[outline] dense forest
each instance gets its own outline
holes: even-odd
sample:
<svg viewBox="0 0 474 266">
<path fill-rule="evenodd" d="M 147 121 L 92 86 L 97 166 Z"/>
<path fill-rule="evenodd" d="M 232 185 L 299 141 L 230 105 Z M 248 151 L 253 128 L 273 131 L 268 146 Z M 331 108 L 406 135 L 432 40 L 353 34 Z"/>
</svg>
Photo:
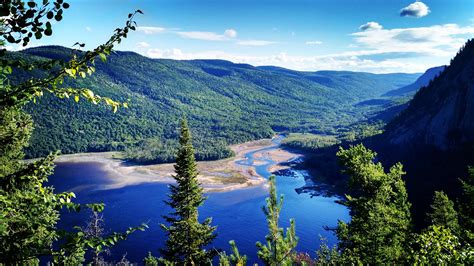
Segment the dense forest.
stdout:
<svg viewBox="0 0 474 266">
<path fill-rule="evenodd" d="M 352 125 L 358 121 L 366 120 L 393 104 L 389 98 L 383 105 L 356 105 L 362 101 L 378 97 L 384 93 L 411 83 L 417 78 L 419 74 L 379 74 L 329 71 L 309 72 L 299 72 L 276 68 L 257 67 L 218 60 L 203 60 L 181 61 L 152 59 L 130 52 L 113 52 L 106 63 L 97 62 L 95 74 L 88 79 L 65 79 L 67 85 L 88 88 L 99 94 L 127 102 L 129 107 L 112 114 L 106 108 L 83 102 L 62 101 L 48 95 L 26 107 L 36 123 L 30 146 L 25 150 L 28 157 L 44 156 L 49 150 L 59 150 L 63 153 L 97 151 L 126 150 L 125 155 L 128 159 L 143 163 L 164 162 L 173 161 L 177 141 L 177 122 L 182 115 L 186 115 L 195 131 L 195 143 L 198 160 L 218 159 L 232 155 L 227 145 L 271 136 L 276 132 L 282 131 L 339 134 L 349 131 Z M 12 56 L 30 60 L 67 59 L 74 53 L 82 53 L 56 45 L 27 49 Z"/>
</svg>

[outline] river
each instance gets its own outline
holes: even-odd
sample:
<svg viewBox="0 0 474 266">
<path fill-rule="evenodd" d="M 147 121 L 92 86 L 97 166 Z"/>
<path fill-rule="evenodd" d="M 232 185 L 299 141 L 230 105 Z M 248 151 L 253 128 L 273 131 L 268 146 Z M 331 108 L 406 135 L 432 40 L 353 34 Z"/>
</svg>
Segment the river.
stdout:
<svg viewBox="0 0 474 266">
<path fill-rule="evenodd" d="M 86 163 L 58 163 L 54 174 L 50 179 L 50 184 L 54 186 L 57 192 L 68 191 L 73 189 L 77 196 L 76 202 L 81 203 L 104 202 L 106 207 L 103 213 L 107 232 L 126 230 L 130 226 L 135 226 L 147 221 L 150 228 L 143 232 L 136 232 L 125 241 L 120 243 L 111 250 L 109 255 L 104 256 L 107 261 L 119 261 L 125 253 L 127 259 L 132 262 L 141 262 L 150 250 L 155 256 L 159 256 L 158 249 L 164 246 L 166 236 L 159 226 L 163 221 L 162 215 L 166 214 L 171 210 L 163 201 L 167 199 L 168 185 L 163 183 L 150 183 L 128 186 L 117 189 L 100 190 L 99 188 L 110 179 L 98 163 Z M 264 242 L 267 231 L 267 225 L 262 209 L 268 192 L 262 185 L 245 189 L 207 194 L 208 199 L 200 209 L 200 218 L 213 217 L 212 224 L 217 226 L 217 237 L 214 242 L 214 246 L 229 251 L 228 240 L 235 240 L 241 253 L 248 255 L 250 263 L 259 262 L 256 252 L 255 242 L 259 241 Z M 281 227 L 288 227 L 290 218 L 296 219 L 296 232 L 299 237 L 297 250 L 309 253 L 312 257 L 319 244 L 320 236 L 325 237 L 330 245 L 337 244 L 337 239 L 331 231 L 327 231 L 323 227 L 335 227 L 339 219 L 346 221 L 350 219 L 347 208 L 336 203 L 337 198 L 311 195 L 307 193 L 298 193 L 294 190 L 304 186 L 306 172 L 301 170 L 292 170 L 291 176 L 277 175 L 277 192 L 284 195 L 284 202 L 280 222 Z M 265 159 L 265 164 L 254 165 L 253 155 L 262 149 L 246 153 L 246 160 L 237 161 L 238 164 L 254 166 L 256 172 L 266 178 L 272 174 L 267 170 L 276 163 L 269 159 Z M 80 213 L 65 213 L 59 225 L 60 228 L 70 228 L 75 225 L 84 226 L 90 213 L 84 211 Z M 279 148 L 282 137 L 277 137 L 272 140 L 274 145 L 263 149 L 266 151 Z"/>
</svg>

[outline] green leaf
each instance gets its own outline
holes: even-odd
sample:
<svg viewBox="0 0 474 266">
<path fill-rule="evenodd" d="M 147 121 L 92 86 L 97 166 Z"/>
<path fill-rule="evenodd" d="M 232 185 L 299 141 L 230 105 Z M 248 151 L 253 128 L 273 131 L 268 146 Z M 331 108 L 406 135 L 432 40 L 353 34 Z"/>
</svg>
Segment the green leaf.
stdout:
<svg viewBox="0 0 474 266">
<path fill-rule="evenodd" d="M 102 62 L 106 62 L 106 58 L 107 59 L 105 54 L 103 53 L 99 53 L 99 56 L 102 61 Z"/>
<path fill-rule="evenodd" d="M 38 32 L 35 32 L 35 38 L 37 39 L 41 39 L 42 37 L 42 33 L 40 31 L 36 31 Z"/>
<path fill-rule="evenodd" d="M 80 96 L 79 95 L 75 95 L 74 98 L 74 99 L 76 103 L 79 102 L 80 98 Z"/>
</svg>

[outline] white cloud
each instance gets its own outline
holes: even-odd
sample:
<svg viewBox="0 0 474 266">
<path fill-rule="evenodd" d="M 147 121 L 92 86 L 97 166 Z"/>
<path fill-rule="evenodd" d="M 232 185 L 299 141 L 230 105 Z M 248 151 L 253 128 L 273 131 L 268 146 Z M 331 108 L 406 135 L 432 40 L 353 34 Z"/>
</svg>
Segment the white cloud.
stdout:
<svg viewBox="0 0 474 266">
<path fill-rule="evenodd" d="M 367 23 L 360 26 L 359 29 L 360 30 L 364 31 L 369 30 L 380 30 L 384 27 L 378 23 L 376 22 L 367 22 Z"/>
<path fill-rule="evenodd" d="M 217 34 L 218 33 L 210 32 L 192 31 L 190 32 L 177 32 L 177 34 L 181 37 L 185 38 L 202 40 L 215 41 L 221 41 L 225 40 L 225 36 Z"/>
<path fill-rule="evenodd" d="M 368 49 L 367 53 L 377 54 L 392 53 L 412 53 L 420 55 L 428 55 L 436 57 L 448 57 L 453 56 L 456 51 L 463 45 L 468 38 L 474 36 L 474 26 L 461 27 L 455 24 L 445 24 L 443 25 L 436 25 L 428 27 L 408 28 L 386 29 L 371 31 L 363 31 L 350 34 L 353 36 L 360 47 Z"/>
<path fill-rule="evenodd" d="M 363 71 L 377 73 L 408 72 L 422 72 L 433 65 L 428 62 L 421 64 L 412 63 L 402 60 L 388 60 L 378 61 L 360 58 L 352 54 L 341 54 L 318 56 L 303 56 L 291 55 L 286 52 L 282 52 L 273 55 L 259 56 L 255 56 L 229 53 L 222 51 L 205 51 L 194 53 L 190 53 L 184 52 L 180 49 L 175 48 L 173 49 L 149 49 L 145 55 L 154 58 L 163 58 L 179 60 L 204 59 L 215 59 L 228 60 L 237 63 L 244 63 L 257 66 L 266 65 L 271 65 L 283 67 L 291 69 L 306 71 L 327 70 L 342 70 Z"/>
<path fill-rule="evenodd" d="M 430 9 L 427 5 L 420 1 L 415 1 L 417 2 L 412 3 L 406 7 L 400 10 L 400 16 L 404 16 L 415 17 L 419 18 L 427 15 L 430 13 Z"/>
<path fill-rule="evenodd" d="M 233 29 L 226 29 L 224 32 L 224 36 L 228 37 L 229 38 L 235 38 L 237 35 L 237 31 Z"/>
<path fill-rule="evenodd" d="M 138 42 L 137 45 L 138 48 L 149 48 L 150 46 L 150 44 L 146 42 Z"/>
<path fill-rule="evenodd" d="M 169 49 L 159 49 L 148 47 L 138 51 L 150 57 L 157 58 L 166 58 L 179 60 L 202 59 L 218 59 L 227 60 L 237 63 L 245 63 L 253 65 L 273 65 L 298 70 L 310 71 L 321 70 L 342 70 L 363 71 L 376 73 L 407 72 L 411 73 L 424 71 L 428 68 L 433 66 L 447 64 L 467 39 L 474 37 L 474 25 L 466 26 L 460 26 L 456 24 L 446 24 L 425 27 L 366 30 L 362 30 L 349 35 L 355 40 L 348 47 L 349 51 L 324 55 L 299 55 L 284 51 L 265 55 L 254 53 L 252 55 L 233 52 L 217 51 L 213 50 L 209 51 L 189 52 L 177 48 Z M 234 40 L 235 44 L 247 46 L 263 46 L 277 43 L 272 41 L 258 40 L 245 40 L 231 39 L 223 34 L 204 32 L 199 32 L 192 36 L 214 40 Z M 316 45 L 322 42 L 317 40 L 304 42 L 309 45 Z"/>
<path fill-rule="evenodd" d="M 223 34 L 219 34 L 214 32 L 198 31 L 180 32 L 176 32 L 180 37 L 184 38 L 201 40 L 212 41 L 223 41 L 231 39 L 236 37 L 237 36 L 237 32 L 233 29 L 226 29 Z"/>
<path fill-rule="evenodd" d="M 253 47 L 265 46 L 273 44 L 277 43 L 276 42 L 263 40 L 246 40 L 242 41 L 238 41 L 236 44 L 238 45 L 245 46 L 255 46 Z"/>
<path fill-rule="evenodd" d="M 137 26 L 137 31 L 142 32 L 145 34 L 149 35 L 161 33 L 165 31 L 166 29 L 162 27 L 146 26 L 139 26 L 138 28 Z"/>
<path fill-rule="evenodd" d="M 92 32 L 92 28 L 88 26 L 84 29 L 88 32 Z"/>
<path fill-rule="evenodd" d="M 306 41 L 305 44 L 308 45 L 320 45 L 324 42 L 317 40 L 313 41 Z"/>
</svg>

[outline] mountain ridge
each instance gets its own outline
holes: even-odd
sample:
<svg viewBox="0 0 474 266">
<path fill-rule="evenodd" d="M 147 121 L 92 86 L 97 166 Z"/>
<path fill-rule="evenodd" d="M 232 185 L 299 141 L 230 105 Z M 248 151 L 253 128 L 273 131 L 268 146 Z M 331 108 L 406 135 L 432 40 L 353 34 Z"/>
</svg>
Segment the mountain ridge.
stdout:
<svg viewBox="0 0 474 266">
<path fill-rule="evenodd" d="M 411 83 L 418 78 L 418 74 L 374 74 L 350 72 L 299 73 L 296 77 L 244 64 L 237 64 L 223 60 L 187 60 L 153 59 L 131 52 L 116 51 L 110 56 L 106 63 L 96 62 L 96 73 L 87 79 L 67 80 L 65 85 L 90 88 L 98 94 L 122 101 L 130 100 L 130 108 L 121 110 L 116 114 L 112 114 L 103 107 L 91 108 L 89 103 L 81 102 L 77 104 L 70 101 L 57 99 L 47 96 L 40 99 L 38 104 L 28 106 L 27 110 L 38 124 L 27 152 L 30 157 L 42 156 L 47 152 L 59 149 L 66 153 L 94 151 L 122 150 L 129 146 L 138 145 L 148 139 L 154 139 L 168 150 L 168 140 L 177 138 L 177 122 L 183 114 L 187 116 L 194 134 L 198 152 L 202 153 L 201 159 L 213 159 L 228 156 L 228 152 L 221 153 L 227 145 L 270 136 L 277 131 L 304 132 L 335 134 L 358 121 L 367 119 L 377 108 L 354 107 L 355 103 L 377 97 L 385 92 Z M 52 58 L 65 59 L 70 57 L 72 50 L 58 46 L 45 46 L 26 49 L 15 54 L 29 59 L 32 55 L 38 59 Z M 205 146 L 214 147 L 205 152 Z"/>
</svg>

